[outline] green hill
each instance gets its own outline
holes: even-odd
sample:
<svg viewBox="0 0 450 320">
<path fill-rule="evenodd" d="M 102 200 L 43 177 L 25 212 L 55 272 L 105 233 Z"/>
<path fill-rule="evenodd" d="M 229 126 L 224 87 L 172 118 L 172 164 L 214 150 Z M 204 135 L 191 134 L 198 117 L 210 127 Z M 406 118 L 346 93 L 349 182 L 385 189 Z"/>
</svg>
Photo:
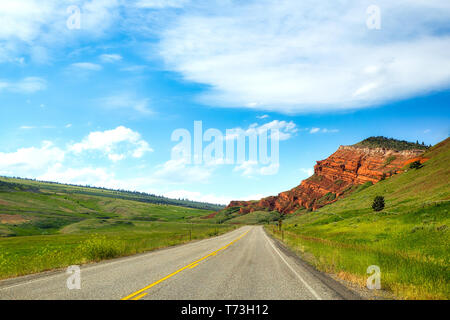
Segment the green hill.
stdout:
<svg viewBox="0 0 450 320">
<path fill-rule="evenodd" d="M 215 209 L 214 205 L 182 200 L 176 200 L 139 193 L 75 186 L 4 177 L 0 179 L 0 279 L 13 276 L 20 275 L 72 265 L 127 255 L 213 236 L 234 229 L 229 225 L 222 225 L 196 218 L 203 217 L 214 212 L 203 207 Z"/>
<path fill-rule="evenodd" d="M 356 282 L 363 287 L 368 276 L 366 272 L 368 266 L 376 265 L 380 266 L 382 287 L 400 297 L 414 299 L 450 299 L 450 236 L 449 232 L 450 220 L 450 138 L 426 151 L 423 157 L 431 159 L 418 169 L 404 168 L 404 172 L 362 190 L 354 192 L 347 197 L 313 212 L 299 211 L 285 220 L 283 224 L 285 242 L 297 252 L 319 269 L 337 274 L 342 278 Z M 378 195 L 385 197 L 386 206 L 384 210 L 376 213 L 371 207 L 373 200 Z M 276 236 L 281 237 L 275 226 L 268 226 L 267 230 Z"/>
<path fill-rule="evenodd" d="M 377 148 L 382 148 L 400 151 L 407 150 L 425 150 L 429 147 L 418 142 L 414 143 L 402 140 L 399 140 L 391 138 L 387 138 L 382 136 L 376 137 L 370 137 L 352 146 L 358 147 Z"/>
</svg>

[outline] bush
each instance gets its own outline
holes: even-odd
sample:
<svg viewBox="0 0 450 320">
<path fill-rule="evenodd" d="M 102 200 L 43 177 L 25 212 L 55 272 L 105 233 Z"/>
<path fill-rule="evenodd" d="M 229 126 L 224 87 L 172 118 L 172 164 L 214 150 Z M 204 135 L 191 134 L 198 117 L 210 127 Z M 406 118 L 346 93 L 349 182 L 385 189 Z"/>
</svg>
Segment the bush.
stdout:
<svg viewBox="0 0 450 320">
<path fill-rule="evenodd" d="M 107 259 L 116 257 L 121 255 L 123 251 L 123 244 L 116 240 L 110 240 L 105 237 L 107 236 L 94 235 L 93 237 L 87 240 L 80 245 L 80 250 L 83 256 L 87 258 L 90 261 L 99 261 L 103 259 Z"/>
<path fill-rule="evenodd" d="M 421 162 L 419 160 L 412 162 L 410 165 L 410 169 L 420 169 L 422 166 Z"/>
<path fill-rule="evenodd" d="M 383 210 L 385 207 L 385 201 L 383 196 L 376 196 L 373 202 L 372 206 L 373 210 L 378 212 L 379 211 Z"/>
</svg>

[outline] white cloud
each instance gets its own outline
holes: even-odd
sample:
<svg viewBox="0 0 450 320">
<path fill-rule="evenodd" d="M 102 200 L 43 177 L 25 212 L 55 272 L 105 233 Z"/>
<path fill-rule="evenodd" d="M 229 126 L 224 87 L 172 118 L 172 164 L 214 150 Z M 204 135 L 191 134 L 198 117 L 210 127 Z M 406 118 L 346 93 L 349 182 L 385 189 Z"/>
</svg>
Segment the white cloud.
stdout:
<svg viewBox="0 0 450 320">
<path fill-rule="evenodd" d="M 68 149 L 76 154 L 86 151 L 100 151 L 107 155 L 110 160 L 114 161 L 118 161 L 130 156 L 137 158 L 141 158 L 145 153 L 153 151 L 145 140 L 144 141 L 139 133 L 123 126 L 120 126 L 114 129 L 103 131 L 92 132 L 85 138 L 81 142 L 70 145 Z"/>
<path fill-rule="evenodd" d="M 160 54 L 164 59 L 168 69 L 179 72 L 186 80 L 209 85 L 211 89 L 199 98 L 203 103 L 232 107 L 243 107 L 293 113 L 359 108 L 448 88 L 450 83 L 450 37 L 441 30 L 447 29 L 450 18 L 450 3 L 446 0 L 422 1 L 395 1 L 381 0 L 376 3 L 382 8 L 382 29 L 377 31 L 366 28 L 366 10 L 371 1 L 348 2 L 344 5 L 335 1 L 288 1 L 265 0 L 256 2 L 212 2 L 210 7 L 189 11 L 179 16 L 177 21 L 161 34 Z"/>
<path fill-rule="evenodd" d="M 112 63 L 117 62 L 122 60 L 122 56 L 118 54 L 104 54 L 100 55 L 100 60 L 103 62 L 108 63 Z"/>
<path fill-rule="evenodd" d="M 149 99 L 143 98 L 138 98 L 134 95 L 130 93 L 121 93 L 114 95 L 110 96 L 99 99 L 98 102 L 101 106 L 112 109 L 133 109 L 138 112 L 145 115 L 149 115 L 153 114 L 152 110 L 149 107 Z"/>
<path fill-rule="evenodd" d="M 269 115 L 265 114 L 263 115 L 257 116 L 258 119 L 264 119 L 269 117 Z"/>
<path fill-rule="evenodd" d="M 292 121 L 286 122 L 288 121 L 273 120 L 273 121 L 260 125 L 256 123 L 251 124 L 247 129 L 237 128 L 233 128 L 229 130 L 232 133 L 224 138 L 227 139 L 235 139 L 238 133 L 241 132 L 246 135 L 256 132 L 256 134 L 260 134 L 265 131 L 268 133 L 268 137 L 270 138 L 270 130 L 278 130 L 279 134 L 279 140 L 281 141 L 290 139 L 298 130 L 297 125 Z"/>
<path fill-rule="evenodd" d="M 0 5 L 0 44 L 0 61 L 13 62 L 26 56 L 39 63 L 45 63 L 51 60 L 52 54 L 65 45 L 76 43 L 80 38 L 84 41 L 101 37 L 115 28 L 115 24 L 120 18 L 120 0 L 79 0 L 75 1 L 69 0 L 1 0 Z M 69 15 L 67 8 L 72 5 L 79 6 L 81 13 L 81 30 L 70 30 L 66 24 Z"/>
<path fill-rule="evenodd" d="M 236 196 L 238 197 L 226 196 L 220 195 L 220 196 L 210 193 L 204 193 L 192 191 L 184 190 L 175 190 L 169 191 L 164 193 L 163 195 L 170 198 L 180 199 L 188 199 L 196 201 L 227 205 L 233 200 L 240 200 L 244 201 L 251 200 L 258 200 L 266 196 L 262 194 L 257 194 L 245 196 Z"/>
<path fill-rule="evenodd" d="M 315 128 L 311 128 L 309 131 L 310 134 L 321 133 L 336 133 L 340 131 L 337 129 L 318 128 L 314 127 Z"/>
<path fill-rule="evenodd" d="M 78 62 L 80 63 L 75 63 L 71 64 L 71 66 L 72 68 L 84 70 L 89 71 L 100 71 L 102 68 L 102 66 L 100 65 L 88 62 Z"/>
<path fill-rule="evenodd" d="M 314 173 L 314 169 L 312 168 L 300 168 L 300 170 L 301 172 L 306 174 L 308 177 L 313 175 Z"/>
<path fill-rule="evenodd" d="M 10 81 L 0 80 L 0 93 L 2 90 L 7 90 L 11 92 L 28 94 L 38 92 L 36 91 L 46 90 L 47 84 L 45 80 L 39 77 L 27 77 L 18 81 L 12 82 Z"/>
<path fill-rule="evenodd" d="M 9 174 L 12 172 L 18 175 L 28 176 L 31 171 L 36 170 L 41 170 L 46 168 L 50 165 L 64 160 L 65 152 L 61 149 L 54 146 L 52 142 L 48 141 L 44 141 L 41 147 L 37 147 L 21 148 L 14 152 L 8 153 L 0 152 L 0 173 L 5 174 Z"/>
<path fill-rule="evenodd" d="M 245 161 L 241 164 L 236 166 L 233 170 L 235 172 L 241 172 L 241 175 L 245 177 L 251 177 L 263 175 L 274 175 L 278 173 L 279 168 L 279 164 L 277 163 L 273 163 L 269 165 L 265 166 L 261 166 L 257 161 L 247 160 L 249 161 Z"/>
<path fill-rule="evenodd" d="M 53 181 L 61 183 L 65 183 L 81 185 L 87 185 L 103 187 L 118 188 L 117 183 L 114 179 L 114 175 L 108 172 L 103 168 L 94 168 L 90 167 L 80 168 L 64 168 L 62 164 L 57 163 L 46 171 L 45 173 L 38 176 L 37 177 L 38 180 L 49 181 Z"/>
<path fill-rule="evenodd" d="M 180 8 L 187 4 L 190 0 L 140 0 L 136 2 L 136 7 L 140 8 L 153 9 L 174 8 Z"/>
<path fill-rule="evenodd" d="M 213 166 L 203 166 L 191 165 L 187 164 L 183 158 L 178 160 L 169 160 L 163 164 L 157 167 L 157 169 L 151 177 L 155 182 L 162 182 L 170 184 L 191 183 L 203 183 L 208 181 L 212 174 L 213 170 Z"/>
<path fill-rule="evenodd" d="M 212 194 L 204 194 L 200 192 L 191 191 L 183 190 L 174 190 L 172 191 L 166 192 L 163 194 L 165 197 L 177 199 L 187 199 L 195 201 L 212 203 L 215 204 L 222 204 L 227 205 L 233 198 L 223 196 L 219 196 Z"/>
</svg>

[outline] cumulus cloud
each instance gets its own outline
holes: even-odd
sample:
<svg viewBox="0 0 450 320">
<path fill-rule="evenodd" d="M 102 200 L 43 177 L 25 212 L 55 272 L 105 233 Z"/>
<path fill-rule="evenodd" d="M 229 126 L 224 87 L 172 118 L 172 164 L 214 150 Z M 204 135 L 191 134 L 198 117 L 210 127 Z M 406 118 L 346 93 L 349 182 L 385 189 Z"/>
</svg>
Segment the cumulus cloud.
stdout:
<svg viewBox="0 0 450 320">
<path fill-rule="evenodd" d="M 145 140 L 142 139 L 141 135 L 137 132 L 123 126 L 120 126 L 115 129 L 103 131 L 92 132 L 80 142 L 70 145 L 68 149 L 76 154 L 79 154 L 85 151 L 99 151 L 107 155 L 110 160 L 114 161 L 118 161 L 130 156 L 136 158 L 141 158 L 145 153 L 153 151 Z"/>
<path fill-rule="evenodd" d="M 66 168 L 60 163 L 58 163 L 48 169 L 45 173 L 38 176 L 37 177 L 38 180 L 49 181 L 55 181 L 61 183 L 65 183 L 81 185 L 86 185 L 108 187 L 117 188 L 117 183 L 114 179 L 114 175 L 103 168 L 94 168 L 90 167 L 78 168 Z"/>
<path fill-rule="evenodd" d="M 311 112 L 365 107 L 389 101 L 426 93 L 448 87 L 450 83 L 450 36 L 441 30 L 448 28 L 450 17 L 450 5 L 448 1 L 378 1 L 382 14 L 382 30 L 369 30 L 366 26 L 366 8 L 373 3 L 369 1 L 338 2 L 331 1 L 286 1 L 264 0 L 256 2 L 215 2 L 210 7 L 181 14 L 176 22 L 163 32 L 160 47 L 160 53 L 169 69 L 180 73 L 186 80 L 207 85 L 212 89 L 199 97 L 204 103 L 231 107 L 242 107 L 292 113 Z"/>
<path fill-rule="evenodd" d="M 157 169 L 150 178 L 156 182 L 162 182 L 170 184 L 191 183 L 203 183 L 208 181 L 211 176 L 213 171 L 213 167 L 209 166 L 203 166 L 191 165 L 187 163 L 185 159 L 180 159 L 176 160 L 169 160 L 161 165 L 158 166 Z"/>
<path fill-rule="evenodd" d="M 240 172 L 242 176 L 246 177 L 250 177 L 270 175 L 274 175 L 278 173 L 279 167 L 279 163 L 273 163 L 269 165 L 265 166 L 260 165 L 257 161 L 249 160 L 245 161 L 241 164 L 236 166 L 233 170 L 235 172 Z"/>
<path fill-rule="evenodd" d="M 308 177 L 313 175 L 314 173 L 314 169 L 312 168 L 300 168 L 300 171 L 308 176 Z"/>
<path fill-rule="evenodd" d="M 8 153 L 0 152 L 0 173 L 8 175 L 12 174 L 25 176 L 26 177 L 35 170 L 42 170 L 53 164 L 63 161 L 65 156 L 65 151 L 53 145 L 53 143 L 49 141 L 44 141 L 41 147 L 37 147 L 21 148 L 16 151 Z"/>
</svg>

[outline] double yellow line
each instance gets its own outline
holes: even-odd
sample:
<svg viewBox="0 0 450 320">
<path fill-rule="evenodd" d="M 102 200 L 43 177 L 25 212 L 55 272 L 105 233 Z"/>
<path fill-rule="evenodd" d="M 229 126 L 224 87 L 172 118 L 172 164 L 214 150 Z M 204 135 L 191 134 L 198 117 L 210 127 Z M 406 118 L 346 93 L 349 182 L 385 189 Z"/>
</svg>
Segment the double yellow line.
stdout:
<svg viewBox="0 0 450 320">
<path fill-rule="evenodd" d="M 238 241 L 246 235 L 250 230 L 245 233 L 239 237 L 223 247 L 197 260 L 184 267 L 181 268 L 159 280 L 133 293 L 121 299 L 122 300 L 138 300 L 148 294 L 149 293 L 143 292 L 168 279 L 184 270 L 185 270 L 189 268 L 194 268 L 200 262 L 208 258 L 208 257 L 216 255 L 219 252 L 226 249 L 233 244 Z"/>
</svg>

